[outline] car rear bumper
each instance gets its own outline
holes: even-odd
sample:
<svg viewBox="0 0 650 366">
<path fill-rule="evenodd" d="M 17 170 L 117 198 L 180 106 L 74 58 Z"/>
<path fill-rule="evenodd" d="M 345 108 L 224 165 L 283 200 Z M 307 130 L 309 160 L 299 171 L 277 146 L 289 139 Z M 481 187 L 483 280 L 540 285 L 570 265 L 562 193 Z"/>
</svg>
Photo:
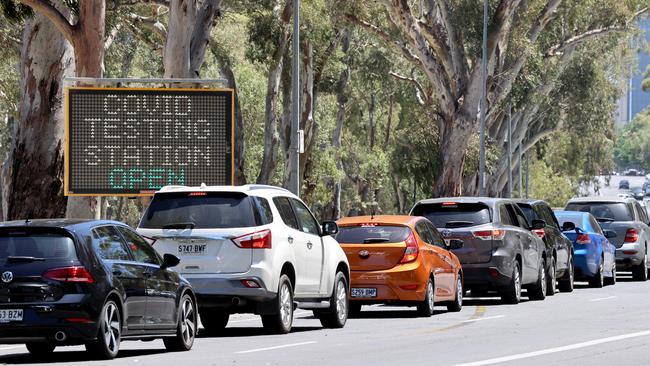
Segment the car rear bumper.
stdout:
<svg viewBox="0 0 650 366">
<path fill-rule="evenodd" d="M 242 298 L 254 301 L 261 301 L 270 299 L 276 297 L 276 291 L 270 291 L 262 278 L 244 274 L 233 276 L 219 277 L 208 275 L 183 275 L 191 283 L 200 305 L 212 301 L 220 302 L 224 299 Z M 245 280 L 251 280 L 256 282 L 261 287 L 257 288 L 248 288 L 241 282 Z M 218 301 L 215 299 L 222 299 Z"/>
<path fill-rule="evenodd" d="M 465 287 L 467 289 L 475 288 L 480 289 L 496 289 L 508 285 L 512 279 L 514 259 L 511 255 L 499 255 L 499 253 L 494 253 L 490 261 L 486 263 L 474 264 L 462 264 Z"/>
<path fill-rule="evenodd" d="M 640 243 L 627 243 L 616 249 L 616 254 L 615 254 L 617 269 L 624 270 L 633 267 L 642 263 L 644 257 L 645 247 Z"/>
<path fill-rule="evenodd" d="M 408 302 L 423 301 L 426 294 L 426 288 L 430 273 L 428 269 L 417 262 L 397 266 L 388 270 L 374 271 L 351 271 L 351 288 L 375 288 L 377 291 L 377 296 L 372 298 L 350 298 L 351 301 L 367 303 Z"/>
</svg>

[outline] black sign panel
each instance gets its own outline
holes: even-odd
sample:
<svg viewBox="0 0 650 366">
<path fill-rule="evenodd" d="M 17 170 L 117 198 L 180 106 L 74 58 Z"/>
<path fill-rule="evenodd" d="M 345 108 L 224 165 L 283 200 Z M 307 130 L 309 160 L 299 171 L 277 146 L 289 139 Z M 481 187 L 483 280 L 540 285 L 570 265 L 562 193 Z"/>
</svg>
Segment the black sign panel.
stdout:
<svg viewBox="0 0 650 366">
<path fill-rule="evenodd" d="M 66 179 L 65 183 L 66 195 L 148 195 L 166 185 L 228 185 L 233 183 L 233 90 L 183 89 L 71 88 L 66 90 Z"/>
</svg>

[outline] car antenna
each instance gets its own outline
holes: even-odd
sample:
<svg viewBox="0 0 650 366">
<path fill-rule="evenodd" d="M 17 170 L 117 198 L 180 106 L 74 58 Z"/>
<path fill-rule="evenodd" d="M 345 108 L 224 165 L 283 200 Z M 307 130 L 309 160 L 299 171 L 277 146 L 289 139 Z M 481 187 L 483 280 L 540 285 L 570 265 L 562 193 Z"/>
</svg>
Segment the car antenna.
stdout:
<svg viewBox="0 0 650 366">
<path fill-rule="evenodd" d="M 27 218 L 25 220 L 25 224 L 27 225 L 31 223 L 30 217 L 33 216 L 31 212 L 27 215 Z"/>
</svg>

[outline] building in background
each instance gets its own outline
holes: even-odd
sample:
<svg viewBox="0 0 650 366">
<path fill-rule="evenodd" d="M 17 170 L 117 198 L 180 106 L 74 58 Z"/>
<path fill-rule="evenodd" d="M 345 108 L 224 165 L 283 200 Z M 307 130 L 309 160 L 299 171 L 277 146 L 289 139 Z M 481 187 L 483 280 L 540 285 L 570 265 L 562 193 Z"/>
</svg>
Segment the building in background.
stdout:
<svg viewBox="0 0 650 366">
<path fill-rule="evenodd" d="M 642 41 L 638 47 L 640 51 L 638 57 L 638 68 L 633 72 L 633 76 L 625 94 L 618 102 L 616 114 L 616 126 L 619 127 L 629 122 L 640 112 L 650 105 L 650 92 L 644 92 L 642 89 L 642 84 L 644 77 L 644 73 L 650 62 L 650 54 L 648 54 Z M 640 23 L 640 27 L 644 35 L 646 43 L 650 41 L 650 19 L 644 18 Z"/>
</svg>

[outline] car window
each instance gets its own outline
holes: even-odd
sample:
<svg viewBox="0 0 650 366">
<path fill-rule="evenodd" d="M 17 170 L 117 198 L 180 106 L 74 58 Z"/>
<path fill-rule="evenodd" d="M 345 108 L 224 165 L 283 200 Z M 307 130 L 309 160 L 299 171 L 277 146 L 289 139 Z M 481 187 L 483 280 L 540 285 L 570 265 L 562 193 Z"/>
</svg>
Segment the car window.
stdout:
<svg viewBox="0 0 650 366">
<path fill-rule="evenodd" d="M 375 244 L 398 243 L 406 240 L 411 233 L 411 228 L 404 226 L 380 225 L 373 223 L 366 224 L 359 224 L 352 226 L 341 226 L 338 233 L 335 238 L 339 243 L 350 244 Z"/>
<path fill-rule="evenodd" d="M 137 262 L 160 265 L 161 263 L 160 259 L 153 247 L 137 234 L 132 231 L 128 229 L 123 227 L 119 227 L 120 232 L 122 233 L 134 257 Z"/>
<path fill-rule="evenodd" d="M 428 227 L 433 239 L 433 244 L 436 246 L 447 249 L 446 248 L 445 241 L 440 233 L 431 222 L 425 221 L 426 226 Z"/>
<path fill-rule="evenodd" d="M 260 216 L 258 218 L 260 225 L 264 225 L 269 224 L 273 222 L 273 216 L 271 208 L 269 203 L 267 199 L 260 197 L 252 197 L 252 201 L 254 206 L 255 206 L 255 210 L 256 216 Z"/>
<path fill-rule="evenodd" d="M 636 209 L 637 209 L 639 220 L 645 223 L 648 223 L 648 219 L 645 213 L 645 212 L 639 203 L 637 202 L 635 205 Z"/>
<path fill-rule="evenodd" d="M 510 214 L 507 209 L 505 205 L 501 204 L 500 206 L 499 204 L 499 212 L 501 224 L 506 225 L 513 225 L 513 223 Z"/>
<path fill-rule="evenodd" d="M 296 217 L 290 203 L 288 198 L 284 197 L 276 197 L 272 199 L 274 203 L 279 212 L 281 218 L 285 225 L 296 230 L 301 230 Z"/>
<path fill-rule="evenodd" d="M 546 214 L 550 219 L 552 221 L 546 222 L 550 225 L 554 225 L 557 230 L 560 230 L 559 221 L 558 223 L 557 218 L 550 207 L 545 205 L 544 206 L 546 213 Z"/>
<path fill-rule="evenodd" d="M 517 205 L 521 211 L 522 211 L 526 218 L 528 222 L 531 222 L 535 219 L 539 219 L 540 217 L 539 213 L 536 208 L 528 204 L 524 203 L 517 203 Z"/>
<path fill-rule="evenodd" d="M 512 216 L 514 214 L 513 221 L 517 223 L 516 226 L 526 229 L 530 228 L 529 227 L 526 217 L 524 215 L 517 205 L 512 204 L 508 204 L 509 210 Z"/>
<path fill-rule="evenodd" d="M 604 235 L 601 227 L 598 222 L 597 222 L 593 216 L 589 216 L 589 222 L 591 226 L 593 231 L 599 234 Z"/>
<path fill-rule="evenodd" d="M 416 216 L 423 216 L 432 222 L 435 227 L 440 228 L 454 228 L 474 226 L 489 223 L 491 222 L 491 213 L 489 207 L 482 203 L 442 202 L 444 203 L 419 204 L 413 208 L 411 215 Z"/>
<path fill-rule="evenodd" d="M 618 221 L 634 221 L 633 214 L 634 210 L 633 207 L 621 202 L 574 202 L 568 204 L 566 208 L 567 211 L 577 211 L 590 213 L 597 219 L 601 218 Z"/>
<path fill-rule="evenodd" d="M 318 222 L 313 216 L 307 207 L 300 201 L 295 199 L 290 199 L 300 226 L 300 230 L 306 233 L 316 235 L 320 235 L 320 230 Z"/>
<path fill-rule="evenodd" d="M 101 226 L 103 227 L 98 227 L 92 230 L 92 245 L 94 251 L 101 260 L 115 260 L 130 261 L 131 259 L 128 250 L 122 237 L 115 227 L 111 226 Z"/>
<path fill-rule="evenodd" d="M 415 227 L 419 237 L 423 241 L 428 244 L 433 245 L 433 237 L 429 230 L 424 221 L 421 221 L 417 222 Z"/>
<path fill-rule="evenodd" d="M 25 257 L 32 257 L 39 258 L 44 261 L 57 260 L 72 260 L 76 259 L 76 254 L 74 242 L 71 238 L 60 233 L 43 230 L 34 230 L 24 231 L 13 229 L 10 231 L 4 231 L 0 232 L 0 265 L 4 265 L 8 257 L 12 256 Z"/>
</svg>

